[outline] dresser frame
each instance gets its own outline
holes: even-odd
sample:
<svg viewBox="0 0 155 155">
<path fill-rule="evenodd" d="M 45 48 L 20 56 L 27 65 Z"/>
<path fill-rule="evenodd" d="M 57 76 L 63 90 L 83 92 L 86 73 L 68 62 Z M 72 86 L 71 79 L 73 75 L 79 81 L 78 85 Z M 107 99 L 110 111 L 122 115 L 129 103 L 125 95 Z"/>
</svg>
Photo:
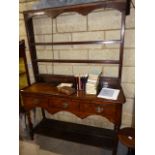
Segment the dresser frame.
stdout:
<svg viewBox="0 0 155 155">
<path fill-rule="evenodd" d="M 22 97 L 24 106 L 27 113 L 30 131 L 30 135 L 33 140 L 34 133 L 37 133 L 58 138 L 60 138 L 92 145 L 103 147 L 110 149 L 112 149 L 112 154 L 116 155 L 118 142 L 117 134 L 119 130 L 121 124 L 122 110 L 122 106 L 125 101 L 125 97 L 123 91 L 121 87 L 122 65 L 123 59 L 124 41 L 125 27 L 125 18 L 130 12 L 130 0 L 107 0 L 105 1 L 101 1 L 83 4 L 79 4 L 68 6 L 36 10 L 24 11 L 24 17 L 28 41 L 29 48 L 31 56 L 34 73 L 34 76 L 36 83 L 26 88 L 21 90 Z M 103 8 L 108 8 L 115 9 L 120 11 L 122 16 L 121 23 L 120 36 L 120 40 L 113 40 L 103 41 L 99 40 L 95 41 L 87 41 L 65 42 L 35 42 L 34 34 L 33 21 L 33 17 L 42 14 L 46 14 L 52 18 L 52 20 L 58 16 L 62 13 L 67 12 L 77 12 L 83 15 L 87 15 L 91 12 L 96 9 L 100 9 Z M 77 90 L 75 94 L 71 95 L 65 95 L 58 92 L 56 85 L 62 82 L 72 82 L 74 87 L 76 85 L 74 76 L 41 74 L 39 72 L 38 66 L 38 62 L 42 62 L 49 63 L 47 62 L 58 63 L 80 63 L 103 64 L 119 64 L 119 74 L 118 78 L 106 77 L 100 77 L 99 82 L 99 87 L 98 89 L 99 91 L 104 81 L 108 82 L 110 87 L 120 89 L 120 93 L 117 100 L 108 100 L 99 98 L 95 95 L 90 95 L 86 94 L 84 90 Z M 50 60 L 48 59 L 37 59 L 36 46 L 40 46 L 44 45 L 48 46 L 67 45 L 83 45 L 85 44 L 120 44 L 120 52 L 118 61 L 114 60 L 70 60 L 66 59 L 61 60 L 55 59 Z M 83 119 L 91 115 L 99 115 L 104 117 L 114 124 L 114 130 L 109 129 L 99 128 L 85 125 L 53 120 L 46 118 L 45 111 L 46 110 L 52 114 L 56 113 L 60 111 L 66 111 L 70 112 Z M 42 114 L 43 118 L 41 122 L 34 128 L 33 126 L 30 114 L 30 110 L 35 108 L 39 106 L 42 110 Z"/>
</svg>

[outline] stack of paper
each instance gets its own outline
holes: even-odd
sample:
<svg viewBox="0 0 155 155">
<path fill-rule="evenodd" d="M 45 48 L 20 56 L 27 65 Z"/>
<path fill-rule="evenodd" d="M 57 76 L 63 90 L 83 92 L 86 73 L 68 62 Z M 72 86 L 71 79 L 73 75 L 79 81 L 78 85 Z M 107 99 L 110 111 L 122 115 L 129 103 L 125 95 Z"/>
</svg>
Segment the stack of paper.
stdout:
<svg viewBox="0 0 155 155">
<path fill-rule="evenodd" d="M 99 98 L 111 99 L 112 100 L 117 100 L 120 90 L 119 89 L 107 88 L 102 88 L 99 94 L 98 95 Z"/>
<path fill-rule="evenodd" d="M 97 75 L 90 74 L 88 78 L 88 80 L 86 84 L 86 93 L 89 94 L 96 94 L 97 93 L 97 89 L 98 81 L 99 76 Z"/>
</svg>

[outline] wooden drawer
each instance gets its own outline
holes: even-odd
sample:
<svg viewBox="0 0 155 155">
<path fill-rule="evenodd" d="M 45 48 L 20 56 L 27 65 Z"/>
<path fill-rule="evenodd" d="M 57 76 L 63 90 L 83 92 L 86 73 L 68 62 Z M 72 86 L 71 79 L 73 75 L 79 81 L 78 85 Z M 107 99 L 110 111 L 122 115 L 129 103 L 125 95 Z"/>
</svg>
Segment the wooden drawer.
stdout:
<svg viewBox="0 0 155 155">
<path fill-rule="evenodd" d="M 77 111 L 79 111 L 79 102 L 76 100 L 72 100 L 64 98 L 51 97 L 49 100 L 49 107 L 50 107 L 62 110 Z"/>
<path fill-rule="evenodd" d="M 28 108 L 32 107 L 36 107 L 39 106 L 44 107 L 47 103 L 48 105 L 48 99 L 46 97 L 34 96 L 23 96 L 23 102 L 25 107 L 30 107 Z"/>
<path fill-rule="evenodd" d="M 115 106 L 114 105 L 102 104 L 87 103 L 84 103 L 80 104 L 80 111 L 85 113 L 96 114 L 106 114 L 110 115 L 115 112 Z"/>
</svg>

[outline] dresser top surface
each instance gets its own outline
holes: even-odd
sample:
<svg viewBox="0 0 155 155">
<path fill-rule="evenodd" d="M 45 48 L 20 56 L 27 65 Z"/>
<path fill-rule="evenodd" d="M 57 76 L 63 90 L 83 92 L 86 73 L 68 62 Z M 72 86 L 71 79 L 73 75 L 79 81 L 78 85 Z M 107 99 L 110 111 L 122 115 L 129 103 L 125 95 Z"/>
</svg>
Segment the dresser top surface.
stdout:
<svg viewBox="0 0 155 155">
<path fill-rule="evenodd" d="M 91 100 L 95 101 L 94 100 L 99 102 L 114 103 L 118 103 L 123 104 L 125 101 L 125 97 L 122 89 L 120 89 L 120 92 L 117 100 L 111 100 L 100 98 L 97 97 L 97 95 L 87 94 L 86 95 L 85 91 L 75 91 L 77 92 L 71 95 L 67 95 L 59 92 L 57 88 L 57 87 L 52 84 L 46 83 L 35 83 L 28 87 L 21 90 L 21 93 L 27 94 L 40 95 L 44 95 L 51 96 L 62 97 L 74 99 L 80 99 L 92 101 Z"/>
</svg>

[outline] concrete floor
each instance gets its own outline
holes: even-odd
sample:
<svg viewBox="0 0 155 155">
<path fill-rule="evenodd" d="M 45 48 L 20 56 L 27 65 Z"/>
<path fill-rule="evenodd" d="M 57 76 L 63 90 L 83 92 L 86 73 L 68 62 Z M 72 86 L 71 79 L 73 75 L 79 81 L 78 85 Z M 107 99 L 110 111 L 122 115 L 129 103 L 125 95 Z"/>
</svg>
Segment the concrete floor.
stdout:
<svg viewBox="0 0 155 155">
<path fill-rule="evenodd" d="M 59 155 L 61 154 L 57 154 L 46 150 L 41 149 L 39 145 L 38 146 L 35 142 L 29 141 L 20 141 L 19 146 L 20 144 L 19 149 L 19 155 Z"/>
<path fill-rule="evenodd" d="M 28 155 L 26 154 L 33 155 L 110 155 L 113 153 L 109 150 L 105 150 L 105 149 L 93 146 L 86 145 L 78 143 L 67 141 L 60 139 L 52 138 L 40 135 L 35 135 L 34 140 L 32 141 L 27 138 L 26 138 L 21 141 L 20 142 L 20 155 Z M 126 155 L 127 149 L 126 147 L 119 143 L 118 150 L 118 155 Z"/>
<path fill-rule="evenodd" d="M 97 147 L 93 146 L 86 145 L 78 143 L 68 141 L 60 139 L 53 138 L 35 134 L 33 142 L 32 140 L 30 140 L 28 132 L 28 128 L 23 129 L 21 124 L 20 126 L 20 148 L 19 153 L 20 151 L 20 155 L 61 155 L 111 155 L 112 153 L 112 151 Z M 127 152 L 127 148 L 123 145 L 120 143 L 119 142 L 118 148 L 117 155 L 126 155 Z"/>
</svg>

